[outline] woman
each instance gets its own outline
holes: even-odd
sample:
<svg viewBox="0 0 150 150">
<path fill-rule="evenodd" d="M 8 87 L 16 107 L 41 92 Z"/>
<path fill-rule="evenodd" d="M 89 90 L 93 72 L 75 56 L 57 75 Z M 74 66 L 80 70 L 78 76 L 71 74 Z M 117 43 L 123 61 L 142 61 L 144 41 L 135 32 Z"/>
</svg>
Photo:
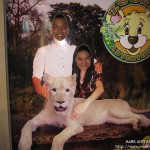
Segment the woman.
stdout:
<svg viewBox="0 0 150 150">
<path fill-rule="evenodd" d="M 104 90 L 103 84 L 101 80 L 101 73 L 97 73 L 95 70 L 94 64 L 94 60 L 92 54 L 89 47 L 85 45 L 82 45 L 77 48 L 74 54 L 73 67 L 73 72 L 72 70 L 73 75 L 75 72 L 77 75 L 77 83 L 75 97 L 81 98 L 85 98 L 87 99 L 86 101 L 75 106 L 74 111 L 72 115 L 72 119 L 73 117 L 74 119 L 80 117 L 86 110 L 93 101 L 97 99 L 102 99 L 102 94 Z"/>
</svg>

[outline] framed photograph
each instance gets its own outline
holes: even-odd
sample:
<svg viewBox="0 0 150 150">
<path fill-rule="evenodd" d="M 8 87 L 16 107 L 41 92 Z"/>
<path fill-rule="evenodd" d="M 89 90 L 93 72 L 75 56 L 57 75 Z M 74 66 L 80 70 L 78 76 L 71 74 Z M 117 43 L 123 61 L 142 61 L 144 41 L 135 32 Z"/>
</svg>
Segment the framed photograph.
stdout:
<svg viewBox="0 0 150 150">
<path fill-rule="evenodd" d="M 0 65 L 2 69 L 1 86 L 0 90 L 2 94 L 0 109 L 0 114 L 3 119 L 5 124 L 0 125 L 0 129 L 5 138 L 1 139 L 4 149 L 18 149 L 18 143 L 21 150 L 24 146 L 30 147 L 32 137 L 32 149 L 51 149 L 61 149 L 61 145 L 65 142 L 64 149 L 77 149 L 102 150 L 107 147 L 107 149 L 115 149 L 150 148 L 150 111 L 150 78 L 149 56 L 150 54 L 150 33 L 149 29 L 150 23 L 150 1 L 93 0 L 64 0 L 63 2 L 58 0 L 53 1 L 49 0 L 5 0 L 5 2 L 0 2 L 1 20 L 5 20 L 0 25 L 2 36 L 0 53 L 2 57 Z M 73 104 L 74 108 L 69 115 L 76 118 L 70 120 L 77 120 L 86 114 L 91 107 L 95 108 L 97 113 L 100 109 L 100 103 L 108 99 L 108 107 L 99 114 L 107 114 L 106 117 L 99 116 L 106 121 L 93 121 L 96 115 L 91 116 L 91 114 L 84 124 L 84 132 L 79 131 L 78 123 L 74 122 L 69 124 L 70 121 L 62 122 L 61 123 L 48 118 L 44 119 L 47 114 L 45 110 L 49 106 L 57 112 L 56 115 L 67 112 L 70 103 L 62 100 L 71 98 L 74 99 L 83 98 L 84 100 L 77 105 Z M 56 92 L 66 86 L 65 92 Z M 74 86 L 68 85 L 70 81 L 74 81 Z M 72 133 L 71 130 L 78 131 L 79 134 Z M 59 83 L 55 82 L 58 78 L 62 78 Z M 33 133 L 28 135 L 30 128 Z M 96 100 L 99 104 L 94 106 Z M 67 128 L 70 124 L 72 130 Z M 94 96 L 97 95 L 95 99 L 91 100 Z M 76 77 L 71 75 L 76 73 Z M 57 86 L 61 83 L 62 86 Z M 115 101 L 116 105 L 112 103 Z"/>
<path fill-rule="evenodd" d="M 0 149 L 11 149 L 11 132 L 10 119 L 9 104 L 8 86 L 8 82 L 7 65 L 7 55 L 6 42 L 5 17 L 5 12 L 4 10 L 5 6 L 3 1 L 0 1 L 0 20 L 1 18 L 0 29 L 1 34 L 0 36 L 1 40 L 0 41 L 0 57 L 1 55 L 0 64 L 1 71 L 0 76 L 0 111 L 0 118 L 1 122 L 0 127 Z"/>
</svg>

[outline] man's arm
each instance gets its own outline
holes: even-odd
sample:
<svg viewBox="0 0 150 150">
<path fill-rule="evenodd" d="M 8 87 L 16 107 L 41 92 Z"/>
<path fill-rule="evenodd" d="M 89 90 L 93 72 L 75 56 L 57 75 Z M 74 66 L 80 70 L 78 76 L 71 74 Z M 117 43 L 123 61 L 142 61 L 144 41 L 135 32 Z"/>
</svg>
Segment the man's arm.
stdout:
<svg viewBox="0 0 150 150">
<path fill-rule="evenodd" d="M 103 66 L 102 63 L 97 61 L 97 62 L 94 63 L 96 73 L 97 72 L 98 73 L 102 73 Z"/>
</svg>

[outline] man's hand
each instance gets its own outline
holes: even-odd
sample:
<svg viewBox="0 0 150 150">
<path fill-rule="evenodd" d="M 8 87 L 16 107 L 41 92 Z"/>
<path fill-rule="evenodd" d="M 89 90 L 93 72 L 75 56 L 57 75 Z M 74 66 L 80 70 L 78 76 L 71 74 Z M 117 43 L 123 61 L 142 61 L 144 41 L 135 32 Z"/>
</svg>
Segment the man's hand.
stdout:
<svg viewBox="0 0 150 150">
<path fill-rule="evenodd" d="M 45 82 L 43 86 L 41 86 L 41 95 L 46 99 L 48 99 L 49 95 L 49 94 L 46 88 L 46 85 Z"/>
<path fill-rule="evenodd" d="M 34 87 L 34 88 L 37 93 L 38 94 L 47 99 L 49 96 L 49 94 L 46 88 L 46 84 L 45 84 L 41 86 L 41 82 L 40 79 L 36 78 L 38 77 L 33 77 L 32 80 Z"/>
</svg>

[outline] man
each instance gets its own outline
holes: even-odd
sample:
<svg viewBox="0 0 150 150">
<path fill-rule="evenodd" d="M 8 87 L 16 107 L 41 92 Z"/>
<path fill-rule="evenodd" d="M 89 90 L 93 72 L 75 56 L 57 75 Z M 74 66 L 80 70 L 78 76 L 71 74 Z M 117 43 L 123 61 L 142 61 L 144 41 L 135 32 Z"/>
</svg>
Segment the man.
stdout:
<svg viewBox="0 0 150 150">
<path fill-rule="evenodd" d="M 50 44 L 46 46 L 39 48 L 35 56 L 33 63 L 33 74 L 32 81 L 36 92 L 47 99 L 48 95 L 45 84 L 43 85 L 41 85 L 41 81 L 44 73 L 46 73 L 54 77 L 62 77 L 60 76 L 66 77 L 72 74 L 72 68 L 73 56 L 76 46 L 74 45 L 69 45 L 67 41 L 67 37 L 69 30 L 69 21 L 68 17 L 63 14 L 59 13 L 52 18 L 52 26 L 50 30 L 51 33 L 53 37 L 53 42 Z M 100 69 L 98 70 L 101 70 L 101 65 L 99 63 Z"/>
</svg>

